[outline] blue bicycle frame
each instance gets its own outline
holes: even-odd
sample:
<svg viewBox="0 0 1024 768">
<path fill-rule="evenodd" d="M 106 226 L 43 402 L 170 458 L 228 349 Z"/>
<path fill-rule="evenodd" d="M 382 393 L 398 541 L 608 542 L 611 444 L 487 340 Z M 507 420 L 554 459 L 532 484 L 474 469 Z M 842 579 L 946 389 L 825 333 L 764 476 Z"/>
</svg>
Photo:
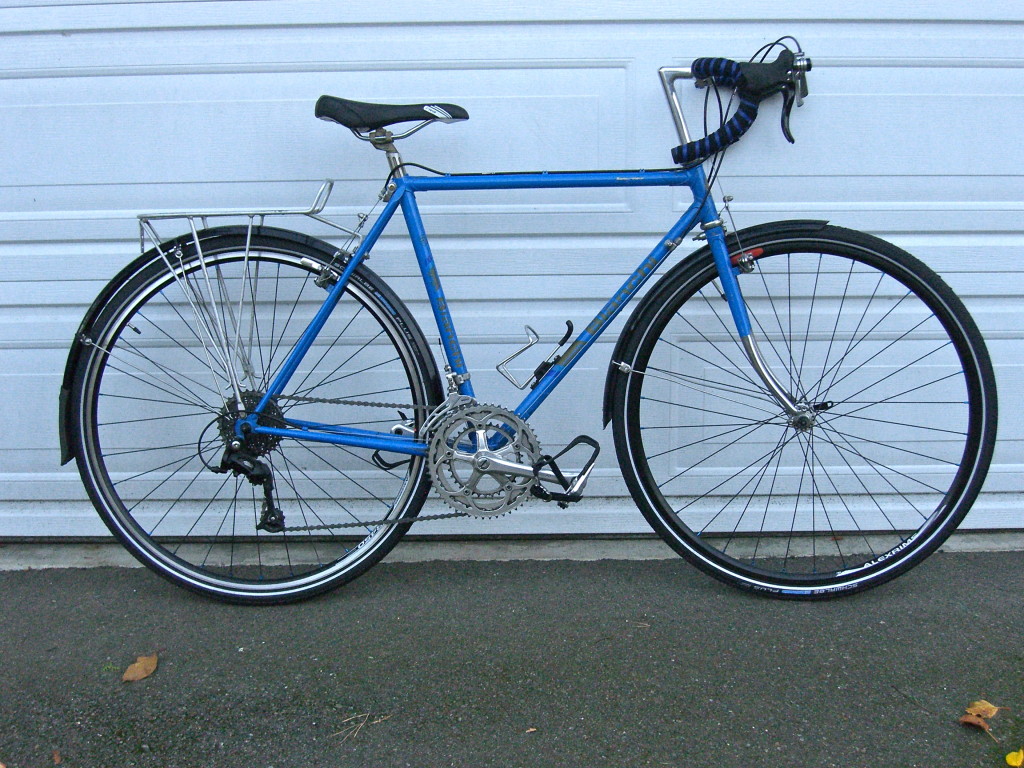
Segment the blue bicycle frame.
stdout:
<svg viewBox="0 0 1024 768">
<path fill-rule="evenodd" d="M 428 443 L 410 437 L 343 426 L 288 419 L 288 429 L 257 424 L 258 416 L 273 398 L 281 394 L 341 298 L 350 277 L 366 257 L 400 206 L 403 213 L 449 365 L 462 395 L 474 396 L 473 388 L 416 201 L 416 193 L 449 190 L 474 190 L 673 186 L 689 186 L 694 201 L 562 355 L 548 369 L 514 411 L 523 420 L 533 414 L 698 221 L 706 232 L 725 295 L 741 339 L 750 336 L 750 323 L 726 245 L 724 233 L 701 166 L 680 170 L 513 173 L 476 175 L 400 176 L 394 179 L 393 192 L 379 217 L 347 264 L 315 316 L 298 341 L 253 413 L 235 425 L 240 436 L 243 423 L 254 433 L 413 455 L 426 455 Z"/>
</svg>

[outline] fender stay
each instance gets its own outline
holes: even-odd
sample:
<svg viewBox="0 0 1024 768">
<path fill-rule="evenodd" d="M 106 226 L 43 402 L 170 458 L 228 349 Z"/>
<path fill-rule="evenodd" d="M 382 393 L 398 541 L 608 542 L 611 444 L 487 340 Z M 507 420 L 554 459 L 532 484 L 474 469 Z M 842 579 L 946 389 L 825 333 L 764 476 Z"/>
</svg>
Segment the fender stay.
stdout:
<svg viewBox="0 0 1024 768">
<path fill-rule="evenodd" d="M 104 287 L 89 308 L 77 330 L 67 358 L 59 396 L 59 424 L 60 462 L 62 466 L 74 458 L 74 437 L 71 433 L 73 422 L 70 415 L 75 378 L 83 351 L 87 345 L 83 341 L 114 294 L 134 276 L 162 258 L 155 247 L 136 258 L 121 270 Z M 316 248 L 324 253 L 328 261 L 335 250 L 328 244 L 315 238 L 289 230 L 263 226 L 251 228 L 251 234 L 276 238 Z M 245 224 L 204 229 L 198 232 L 201 241 L 205 243 L 223 237 L 245 236 L 250 230 Z M 186 247 L 193 242 L 193 235 L 188 233 L 159 244 L 165 251 L 172 250 L 178 246 Z"/>
</svg>

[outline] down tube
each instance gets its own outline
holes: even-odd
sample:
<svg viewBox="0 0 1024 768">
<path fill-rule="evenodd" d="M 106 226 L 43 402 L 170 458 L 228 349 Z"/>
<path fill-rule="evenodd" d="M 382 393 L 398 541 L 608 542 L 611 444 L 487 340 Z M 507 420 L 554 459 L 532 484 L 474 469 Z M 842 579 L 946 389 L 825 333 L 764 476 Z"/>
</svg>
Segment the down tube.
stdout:
<svg viewBox="0 0 1024 768">
<path fill-rule="evenodd" d="M 660 266 L 696 222 L 701 206 L 700 202 L 695 200 L 672 228 L 623 284 L 620 288 L 543 377 L 516 409 L 515 413 L 523 419 L 529 418 L 580 359 Z"/>
</svg>

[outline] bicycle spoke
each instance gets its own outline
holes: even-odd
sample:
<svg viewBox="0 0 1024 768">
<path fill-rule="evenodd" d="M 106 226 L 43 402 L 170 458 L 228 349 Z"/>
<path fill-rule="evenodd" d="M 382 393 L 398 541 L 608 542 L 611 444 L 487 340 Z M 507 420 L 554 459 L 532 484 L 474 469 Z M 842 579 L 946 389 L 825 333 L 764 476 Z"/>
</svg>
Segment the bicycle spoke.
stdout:
<svg viewBox="0 0 1024 768">
<path fill-rule="evenodd" d="M 342 338 L 348 331 L 352 324 L 362 312 L 364 308 L 360 307 L 340 330 L 333 340 L 329 343 L 325 345 L 325 349 L 318 360 L 310 366 L 310 370 L 298 383 L 293 386 L 294 392 L 303 392 L 303 387 L 313 373 L 325 359 L 332 349 L 336 348 Z M 326 374 L 325 379 L 335 374 L 364 348 L 362 347 L 333 369 L 330 373 Z M 305 389 L 307 392 L 320 387 L 325 382 L 321 381 Z"/>
<path fill-rule="evenodd" d="M 692 376 L 661 368 L 648 366 L 647 371 L 634 373 L 645 375 L 649 375 L 652 371 L 672 382 L 694 391 L 707 394 L 712 393 L 727 393 L 734 395 L 740 392 L 736 388 L 700 377 Z M 776 402 L 761 388 L 756 391 L 748 391 L 744 392 L 750 400 L 766 404 L 770 410 L 775 410 L 777 406 Z M 726 397 L 721 394 L 717 394 L 718 399 L 738 405 L 748 405 L 732 397 Z"/>
<path fill-rule="evenodd" d="M 654 397 L 643 397 L 644 401 L 652 403 L 657 403 L 680 408 L 690 411 L 728 418 L 739 419 L 741 423 L 756 423 L 754 424 L 766 423 L 776 416 L 774 414 L 765 419 L 756 419 L 748 417 L 743 417 L 737 414 L 726 411 L 720 411 L 708 408 L 695 406 Z"/>
<path fill-rule="evenodd" d="M 718 578 L 744 587 L 812 597 L 869 586 L 894 576 L 899 564 L 942 537 L 913 535 L 932 524 L 952 530 L 977 492 L 977 484 L 967 489 L 964 469 L 981 437 L 971 404 L 980 396 L 965 365 L 985 354 L 976 339 L 962 334 L 970 322 L 952 294 L 924 266 L 879 240 L 825 225 L 808 225 L 804 238 L 791 234 L 801 226 L 790 223 L 769 243 L 738 242 L 733 253 L 751 253 L 754 270 L 737 270 L 753 333 L 764 346 L 763 362 L 793 401 L 794 411 L 786 413 L 760 384 L 753 388 L 743 375 L 753 370 L 737 342 L 711 259 L 672 276 L 676 283 L 650 295 L 658 300 L 639 310 L 637 341 L 625 348 L 620 361 L 642 375 L 623 379 L 619 394 L 624 426 L 615 432 L 618 449 L 630 456 L 621 469 L 641 491 L 635 499 L 668 543 Z"/>
<path fill-rule="evenodd" d="M 153 569 L 206 594 L 252 602 L 291 601 L 352 577 L 384 555 L 406 528 L 364 524 L 370 519 L 414 517 L 427 491 L 423 461 L 406 461 L 388 469 L 371 460 L 367 451 L 235 430 L 233 420 L 259 403 L 298 338 L 323 306 L 327 295 L 309 288 L 318 270 L 319 251 L 291 253 L 292 243 L 269 238 L 256 226 L 237 232 L 211 230 L 182 244 L 163 248 L 154 268 L 132 276 L 94 338 L 103 339 L 107 349 L 93 349 L 85 379 L 94 383 L 81 408 L 90 412 L 87 479 L 104 501 L 103 513 L 125 532 L 134 551 Z M 386 431 L 405 416 L 378 407 L 332 406 L 331 400 L 392 400 L 426 412 L 437 400 L 422 351 L 428 348 L 408 314 L 375 277 L 356 270 L 293 379 L 294 400 L 271 398 L 264 412 L 252 415 L 260 426 L 286 426 L 285 412 L 309 414 L 304 423 L 321 422 L 328 411 L 337 424 Z M 278 533 L 268 504 L 270 500 L 289 522 Z M 331 525 L 358 523 L 339 534 Z M 237 463 L 221 465 L 235 450 Z"/>
<path fill-rule="evenodd" d="M 779 439 L 772 451 L 750 465 L 751 467 L 764 461 L 763 467 L 742 485 L 706 523 L 702 525 L 698 532 L 702 534 L 707 532 L 726 510 L 735 498 L 746 492 L 751 483 L 755 484 L 753 490 L 747 494 L 747 500 L 745 505 L 732 529 L 733 536 L 737 533 L 747 510 L 752 502 L 760 483 L 773 461 L 781 460 L 781 456 L 786 444 L 784 434 Z M 741 476 L 747 468 L 745 468 L 728 479 L 731 480 Z M 732 538 L 723 546 L 723 551 L 727 550 Z"/>
<path fill-rule="evenodd" d="M 756 390 L 764 390 L 762 382 L 757 381 L 747 373 L 745 366 L 737 363 L 731 358 L 713 342 L 687 318 L 680 315 L 676 316 L 685 323 L 685 325 L 700 336 L 702 340 L 717 352 L 726 360 L 730 367 L 728 368 L 712 361 L 707 360 L 684 348 L 668 340 L 664 340 L 666 344 L 683 353 L 696 358 L 702 362 L 739 379 Z M 735 333 L 726 323 L 707 297 L 701 293 L 700 297 L 711 311 L 728 338 L 732 340 L 736 347 L 742 352 L 739 340 L 735 338 Z M 746 361 L 745 351 L 740 359 Z"/>
<path fill-rule="evenodd" d="M 648 456 L 648 460 L 656 459 L 682 449 L 689 448 L 702 443 L 715 441 L 722 437 L 744 430 L 747 425 L 743 425 L 705 437 L 699 440 L 669 448 L 661 452 L 652 454 Z M 768 422 L 761 422 L 763 424 Z"/>
<path fill-rule="evenodd" d="M 841 439 L 845 446 L 841 446 L 833 440 L 829 440 L 838 452 L 845 451 L 864 461 L 873 467 L 879 467 L 889 474 L 904 478 L 918 485 L 927 490 L 940 494 L 944 494 L 943 490 L 935 486 L 926 483 L 918 477 L 913 476 L 894 467 L 877 461 L 870 458 L 861 451 L 857 450 L 847 437 L 847 436 L 835 430 L 830 428 L 826 424 L 824 438 L 829 439 L 828 435 L 832 434 Z M 891 481 L 885 478 L 885 482 L 891 485 Z"/>
<path fill-rule="evenodd" d="M 760 462 L 772 455 L 772 451 L 760 456 L 725 480 L 722 481 L 708 490 L 704 495 L 710 495 L 722 488 L 730 481 Z M 706 456 L 702 461 L 695 464 L 679 473 L 658 487 L 664 486 L 708 460 L 720 453 L 730 446 L 725 446 L 714 454 Z M 695 497 L 694 500 L 674 511 L 677 515 L 682 511 L 694 504 L 700 497 Z M 793 438 L 791 437 L 784 441 L 782 447 L 775 450 L 782 450 Z M 758 427 L 746 434 L 752 434 Z M 734 443 L 738 442 L 739 438 Z"/>
</svg>

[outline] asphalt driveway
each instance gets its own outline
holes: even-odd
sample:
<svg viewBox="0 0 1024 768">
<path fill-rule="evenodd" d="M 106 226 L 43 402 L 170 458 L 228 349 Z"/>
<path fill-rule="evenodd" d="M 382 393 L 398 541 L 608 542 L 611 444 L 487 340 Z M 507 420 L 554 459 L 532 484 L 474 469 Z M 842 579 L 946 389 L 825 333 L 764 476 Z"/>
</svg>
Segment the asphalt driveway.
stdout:
<svg viewBox="0 0 1024 768">
<path fill-rule="evenodd" d="M 97 766 L 501 766 L 1005 766 L 1004 755 L 1024 745 L 1024 552 L 939 554 L 911 573 L 872 592 L 827 603 L 780 602 L 749 596 L 719 584 L 677 560 L 648 560 L 385 563 L 347 587 L 309 603 L 272 608 L 226 606 L 186 593 L 139 568 L 52 569 L 0 572 L 0 762 L 8 767 Z M 1013 708 L 990 721 L 996 740 L 957 723 L 965 706 L 977 698 Z M 158 654 L 159 669 L 145 681 L 122 683 L 121 674 L 137 655 Z"/>
</svg>

